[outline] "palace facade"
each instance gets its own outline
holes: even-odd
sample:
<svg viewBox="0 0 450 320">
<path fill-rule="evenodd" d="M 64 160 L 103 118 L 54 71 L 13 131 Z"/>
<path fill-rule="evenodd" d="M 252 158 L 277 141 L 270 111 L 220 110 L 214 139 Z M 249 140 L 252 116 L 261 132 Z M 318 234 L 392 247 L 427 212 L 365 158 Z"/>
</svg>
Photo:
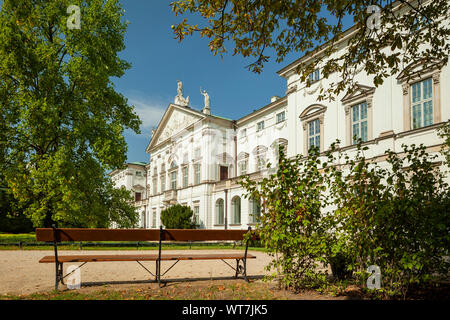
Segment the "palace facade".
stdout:
<svg viewBox="0 0 450 320">
<path fill-rule="evenodd" d="M 246 192 L 237 182 L 246 173 L 253 179 L 260 179 L 265 173 L 266 163 L 276 163 L 279 146 L 284 146 L 288 157 L 307 153 L 312 144 L 319 147 L 321 152 L 325 152 L 336 139 L 340 139 L 339 151 L 351 154 L 356 151 L 353 136 L 360 137 L 369 149 L 365 152 L 366 157 L 382 164 L 387 149 L 397 152 L 402 152 L 402 144 L 424 144 L 430 154 L 439 154 L 443 142 L 437 133 L 437 128 L 450 119 L 450 69 L 438 62 L 429 64 L 427 68 L 420 64 L 405 66 L 415 75 L 407 80 L 403 72 L 387 78 L 378 88 L 373 87 L 372 78 L 362 72 L 358 72 L 356 88 L 351 94 L 343 93 L 332 102 L 326 101 L 318 102 L 319 88 L 325 88 L 338 80 L 336 75 L 331 75 L 328 79 L 322 78 L 320 68 L 310 75 L 312 85 L 307 87 L 295 70 L 298 64 L 315 59 L 320 52 L 304 56 L 278 71 L 278 75 L 286 79 L 286 92 L 284 97 L 271 97 L 270 103 L 239 119 L 227 119 L 212 114 L 214 106 L 210 107 L 208 94 L 204 91 L 205 105 L 202 111 L 189 107 L 189 97 L 183 98 L 182 83 L 178 81 L 178 94 L 168 106 L 146 149 L 150 157 L 149 163 L 129 163 L 126 169 L 113 171 L 111 176 L 117 187 L 124 186 L 134 193 L 136 206 L 140 213 L 140 228 L 158 228 L 160 224 L 160 214 L 163 209 L 177 203 L 189 206 L 193 209 L 198 228 L 219 229 L 246 229 L 255 224 L 260 211 L 259 203 L 245 197 Z M 345 50 L 345 40 L 350 34 L 350 29 L 341 41 L 340 50 Z"/>
</svg>

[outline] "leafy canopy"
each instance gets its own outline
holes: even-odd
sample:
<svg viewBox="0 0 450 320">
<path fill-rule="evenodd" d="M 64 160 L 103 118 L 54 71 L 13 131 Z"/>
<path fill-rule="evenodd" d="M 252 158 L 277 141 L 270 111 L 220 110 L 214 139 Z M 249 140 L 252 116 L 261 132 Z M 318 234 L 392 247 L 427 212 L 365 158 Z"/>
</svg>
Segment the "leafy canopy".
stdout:
<svg viewBox="0 0 450 320">
<path fill-rule="evenodd" d="M 105 171 L 119 167 L 125 162 L 127 146 L 122 133 L 127 128 L 139 133 L 140 120 L 123 96 L 115 91 L 111 78 L 121 77 L 130 66 L 127 62 L 119 58 L 118 53 L 124 49 L 124 35 L 127 24 L 121 21 L 123 11 L 118 0 L 4 0 L 0 14 L 0 141 L 1 169 L 8 187 L 36 226 L 50 224 L 55 221 L 74 226 L 104 226 L 114 221 L 123 226 L 132 226 L 138 218 L 128 201 L 132 199 L 126 190 L 114 189 Z M 81 29 L 68 29 L 67 20 L 70 15 L 66 11 L 70 4 L 81 8 Z"/>
<path fill-rule="evenodd" d="M 178 0 L 170 4 L 175 15 L 197 14 L 202 17 L 202 24 L 190 24 L 186 17 L 179 23 L 172 26 L 176 38 L 180 41 L 197 31 L 202 36 L 210 39 L 209 48 L 215 54 L 222 54 L 228 51 L 227 45 L 231 42 L 233 56 L 237 54 L 246 57 L 253 57 L 256 61 L 248 66 L 250 70 L 259 73 L 270 57 L 266 51 L 273 52 L 279 64 L 291 53 L 307 53 L 323 51 L 313 61 L 300 63 L 296 70 L 309 85 L 308 75 L 319 66 L 324 77 L 337 73 L 337 83 L 331 83 L 328 89 L 321 89 L 320 98 L 331 98 L 345 90 L 353 89 L 355 75 L 362 69 L 369 75 L 373 75 L 373 82 L 376 86 L 380 85 L 387 76 L 396 74 L 405 66 L 419 60 L 426 62 L 437 60 L 447 63 L 450 50 L 449 44 L 450 28 L 448 21 L 450 3 L 446 0 L 420 1 L 353 0 L 349 1 L 335 0 L 294 0 L 282 1 L 260 0 Z M 348 32 L 353 32 L 352 36 L 346 40 L 347 50 L 337 51 L 345 31 L 343 20 L 347 17 L 352 18 L 354 25 Z M 377 5 L 380 15 L 378 20 L 376 12 L 370 5 Z M 328 45 L 316 48 L 317 44 L 324 44 Z M 379 29 L 373 27 L 379 21 Z"/>
</svg>

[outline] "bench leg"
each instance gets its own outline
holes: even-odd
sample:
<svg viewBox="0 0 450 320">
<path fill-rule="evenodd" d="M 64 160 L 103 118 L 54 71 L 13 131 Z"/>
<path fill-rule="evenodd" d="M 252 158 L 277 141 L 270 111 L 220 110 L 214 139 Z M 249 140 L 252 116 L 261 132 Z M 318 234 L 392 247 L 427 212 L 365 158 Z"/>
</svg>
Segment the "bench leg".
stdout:
<svg viewBox="0 0 450 320">
<path fill-rule="evenodd" d="M 246 282 L 249 282 L 249 279 L 248 281 L 246 270 L 247 272 L 246 267 L 246 258 L 244 258 L 243 261 L 243 266 L 244 264 L 243 269 L 243 275 Z"/>
<path fill-rule="evenodd" d="M 161 261 L 159 260 L 157 260 L 157 271 L 156 275 L 158 283 L 159 288 L 163 287 L 161 285 Z"/>
<path fill-rule="evenodd" d="M 55 286 L 55 290 L 58 290 L 58 286 L 60 281 L 64 286 L 63 277 L 63 263 L 56 262 L 55 265 L 56 265 L 56 269 Z"/>
<path fill-rule="evenodd" d="M 63 285 L 65 284 L 63 278 L 64 280 L 63 273 L 63 263 L 60 263 L 60 271 L 59 275 L 61 284 Z"/>
<path fill-rule="evenodd" d="M 246 270 L 246 259 L 236 259 L 235 279 L 236 278 L 237 278 L 239 274 L 242 274 L 246 282 L 250 282 L 249 281 L 247 277 Z M 242 260 L 242 266 L 240 263 Z"/>
</svg>

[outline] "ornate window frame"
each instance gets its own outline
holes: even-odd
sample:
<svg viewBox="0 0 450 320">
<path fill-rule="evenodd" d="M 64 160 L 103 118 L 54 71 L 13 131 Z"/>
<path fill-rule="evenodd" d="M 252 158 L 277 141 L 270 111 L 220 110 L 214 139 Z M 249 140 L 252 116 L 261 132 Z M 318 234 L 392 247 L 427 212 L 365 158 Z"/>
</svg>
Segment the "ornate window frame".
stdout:
<svg viewBox="0 0 450 320">
<path fill-rule="evenodd" d="M 271 149 L 273 153 L 274 160 L 276 161 L 276 164 L 278 164 L 280 159 L 280 149 L 283 148 L 283 151 L 286 156 L 287 152 L 288 140 L 284 138 L 277 138 L 271 145 Z"/>
<path fill-rule="evenodd" d="M 262 145 L 257 145 L 252 152 L 255 160 L 255 167 L 254 172 L 258 172 L 264 170 L 267 163 L 267 153 L 268 149 L 267 147 Z M 250 168 L 247 168 L 247 173 L 249 169 Z"/>
<path fill-rule="evenodd" d="M 398 82 L 402 86 L 403 102 L 403 131 L 408 131 L 412 130 L 412 119 L 411 86 L 416 83 L 425 80 L 428 78 L 432 78 L 433 102 L 433 124 L 440 123 L 441 121 L 441 93 L 440 84 L 441 72 L 443 65 L 441 61 L 435 60 L 428 63 L 421 59 L 420 61 L 414 62 L 409 65 L 401 72 L 397 78 Z"/>
<path fill-rule="evenodd" d="M 237 158 L 238 168 L 238 176 L 245 175 L 249 173 L 249 153 L 244 152 L 240 152 Z M 245 171 L 243 174 L 242 169 L 242 164 L 245 164 Z"/>
<path fill-rule="evenodd" d="M 373 140 L 373 98 L 376 87 L 367 86 L 356 83 L 356 85 L 351 92 L 348 92 L 341 101 L 344 106 L 345 113 L 346 133 L 346 146 L 353 146 L 352 125 L 352 107 L 361 103 L 366 102 L 367 108 L 367 141 Z"/>
<path fill-rule="evenodd" d="M 312 121 L 319 120 L 320 124 L 320 152 L 324 151 L 324 117 L 327 107 L 323 105 L 319 104 L 314 104 L 309 106 L 300 114 L 299 118 L 302 123 L 303 131 L 303 154 L 306 155 L 308 154 L 308 124 Z"/>
</svg>

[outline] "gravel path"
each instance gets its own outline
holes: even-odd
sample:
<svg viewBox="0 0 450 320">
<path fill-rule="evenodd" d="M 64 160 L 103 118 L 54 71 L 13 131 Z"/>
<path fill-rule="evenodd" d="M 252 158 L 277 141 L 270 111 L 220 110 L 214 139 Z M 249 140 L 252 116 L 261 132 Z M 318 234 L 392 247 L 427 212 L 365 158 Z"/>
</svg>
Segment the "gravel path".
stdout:
<svg viewBox="0 0 450 320">
<path fill-rule="evenodd" d="M 37 263 L 41 258 L 48 255 L 54 255 L 52 250 L 2 250 L 0 254 L 0 294 L 27 294 L 48 291 L 54 289 L 55 273 L 55 265 L 51 263 Z M 88 263 L 81 268 L 81 279 L 82 283 L 104 283 L 143 281 L 153 279 L 137 262 L 97 262 Z M 199 260 L 195 261 L 179 261 L 162 279 L 178 279 L 201 278 L 208 279 L 234 276 L 234 271 L 220 260 Z M 248 250 L 258 258 L 247 261 L 247 275 L 252 276 L 262 276 L 268 272 L 263 269 L 270 261 L 270 257 L 262 252 Z M 158 251 L 133 250 L 127 251 L 95 251 L 91 250 L 85 251 L 63 251 L 58 251 L 58 255 L 101 254 L 154 254 Z M 208 253 L 224 253 L 228 252 L 239 253 L 235 250 L 164 250 L 164 254 L 191 253 L 195 254 Z M 155 269 L 155 261 L 140 262 L 153 273 Z M 162 261 L 162 271 L 166 270 L 174 262 Z M 69 263 L 64 265 L 64 273 L 69 265 L 78 265 L 82 263 Z M 231 265 L 235 266 L 235 260 L 227 260 Z"/>
</svg>

